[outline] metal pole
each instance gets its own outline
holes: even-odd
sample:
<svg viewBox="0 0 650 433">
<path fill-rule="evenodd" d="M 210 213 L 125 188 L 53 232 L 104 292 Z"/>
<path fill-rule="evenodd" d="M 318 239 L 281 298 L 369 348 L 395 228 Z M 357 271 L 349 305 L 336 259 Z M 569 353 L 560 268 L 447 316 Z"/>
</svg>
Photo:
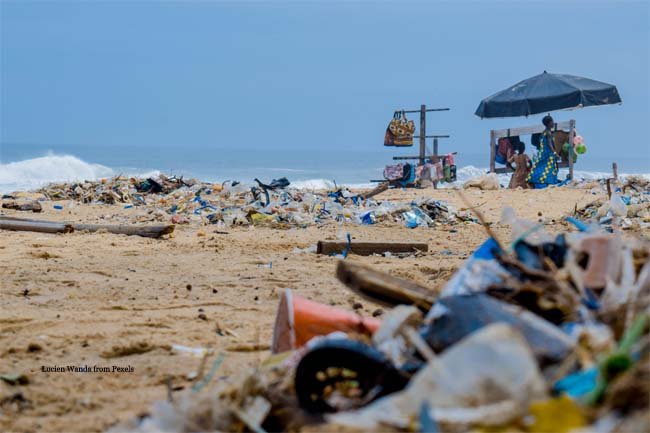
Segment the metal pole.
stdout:
<svg viewBox="0 0 650 433">
<path fill-rule="evenodd" d="M 419 141 L 420 147 L 419 154 L 419 158 L 420 166 L 424 164 L 426 150 L 425 146 L 426 128 L 426 105 L 421 105 L 420 112 L 420 122 Z"/>
</svg>

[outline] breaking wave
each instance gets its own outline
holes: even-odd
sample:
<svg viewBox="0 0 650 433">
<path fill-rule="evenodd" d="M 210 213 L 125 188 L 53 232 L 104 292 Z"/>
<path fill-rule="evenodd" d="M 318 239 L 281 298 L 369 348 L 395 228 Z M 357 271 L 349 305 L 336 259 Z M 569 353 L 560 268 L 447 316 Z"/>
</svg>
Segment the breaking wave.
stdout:
<svg viewBox="0 0 650 433">
<path fill-rule="evenodd" d="M 89 163 L 71 155 L 59 155 L 49 154 L 42 157 L 7 163 L 0 163 L 0 193 L 36 189 L 53 182 L 64 182 L 90 180 L 95 180 L 112 176 L 119 173 L 131 176 L 146 177 L 158 175 L 158 171 L 139 172 L 132 170 L 118 170 L 99 164 Z M 322 178 L 308 179 L 289 179 L 293 187 L 302 189 L 319 190 L 333 189 L 335 185 L 334 181 Z M 485 174 L 488 169 L 469 165 L 458 169 L 457 174 L 457 181 L 451 184 L 442 184 L 441 187 L 453 187 L 458 186 L 470 179 Z M 609 177 L 611 173 L 575 170 L 574 174 L 575 180 L 594 180 Z M 339 177 L 336 185 L 359 189 L 375 188 L 376 183 L 362 182 L 349 182 Z M 502 185 L 507 185 L 511 174 L 500 174 L 499 178 Z M 567 174 L 567 169 L 561 169 L 559 179 L 564 179 Z M 348 179 L 359 179 L 359 173 L 351 172 Z M 238 179 L 246 184 L 252 183 L 252 179 L 243 179 Z M 650 174 L 642 174 L 646 178 L 650 179 Z M 209 179 L 215 181 L 222 181 L 218 179 Z M 324 168 L 321 172 L 328 172 Z"/>
<path fill-rule="evenodd" d="M 0 164 L 0 191 L 5 192 L 35 189 L 52 182 L 58 182 L 88 180 L 93 180 L 114 175 L 113 170 L 108 167 L 98 164 L 90 164 L 76 157 L 68 155 L 48 155 L 41 157 L 4 164 Z"/>
</svg>

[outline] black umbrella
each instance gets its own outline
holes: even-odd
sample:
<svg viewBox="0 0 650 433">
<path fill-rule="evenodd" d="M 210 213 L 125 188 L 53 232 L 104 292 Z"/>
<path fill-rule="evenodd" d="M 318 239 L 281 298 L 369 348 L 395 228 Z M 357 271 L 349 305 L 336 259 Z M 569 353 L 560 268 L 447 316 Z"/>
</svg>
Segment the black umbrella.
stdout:
<svg viewBox="0 0 650 433">
<path fill-rule="evenodd" d="M 479 117 L 488 118 L 525 116 L 557 110 L 622 103 L 616 86 L 582 77 L 562 74 L 553 74 L 545 72 L 524 80 L 481 101 L 475 113 Z"/>
</svg>

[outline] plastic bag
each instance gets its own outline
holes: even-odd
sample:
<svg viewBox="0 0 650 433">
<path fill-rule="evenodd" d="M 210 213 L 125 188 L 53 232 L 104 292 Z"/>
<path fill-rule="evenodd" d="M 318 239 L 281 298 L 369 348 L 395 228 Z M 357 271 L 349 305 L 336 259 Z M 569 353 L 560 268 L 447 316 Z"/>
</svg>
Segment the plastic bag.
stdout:
<svg viewBox="0 0 650 433">
<path fill-rule="evenodd" d="M 498 323 L 481 329 L 444 352 L 442 356 L 430 362 L 413 377 L 405 390 L 383 398 L 358 411 L 346 412 L 326 416 L 327 421 L 368 431 L 380 431 L 384 423 L 399 428 L 406 428 L 424 402 L 428 401 L 433 408 L 472 408 L 509 402 L 514 402 L 491 419 L 491 423 L 506 423 L 525 413 L 531 401 L 546 396 L 545 383 L 530 348 L 519 332 L 507 325 Z M 477 420 L 467 420 L 462 418 L 456 420 L 460 425 L 473 423 Z"/>
</svg>

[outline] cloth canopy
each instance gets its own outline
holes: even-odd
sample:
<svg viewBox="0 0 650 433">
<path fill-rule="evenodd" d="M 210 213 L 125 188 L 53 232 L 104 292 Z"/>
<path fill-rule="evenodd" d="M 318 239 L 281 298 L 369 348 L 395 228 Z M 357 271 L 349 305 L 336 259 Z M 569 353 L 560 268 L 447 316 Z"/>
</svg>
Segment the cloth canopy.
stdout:
<svg viewBox="0 0 650 433">
<path fill-rule="evenodd" d="M 525 116 L 557 110 L 622 103 L 616 86 L 606 83 L 582 77 L 562 74 L 554 74 L 545 72 L 520 82 L 482 100 L 475 113 L 478 117 L 485 118 L 514 117 Z"/>
</svg>

